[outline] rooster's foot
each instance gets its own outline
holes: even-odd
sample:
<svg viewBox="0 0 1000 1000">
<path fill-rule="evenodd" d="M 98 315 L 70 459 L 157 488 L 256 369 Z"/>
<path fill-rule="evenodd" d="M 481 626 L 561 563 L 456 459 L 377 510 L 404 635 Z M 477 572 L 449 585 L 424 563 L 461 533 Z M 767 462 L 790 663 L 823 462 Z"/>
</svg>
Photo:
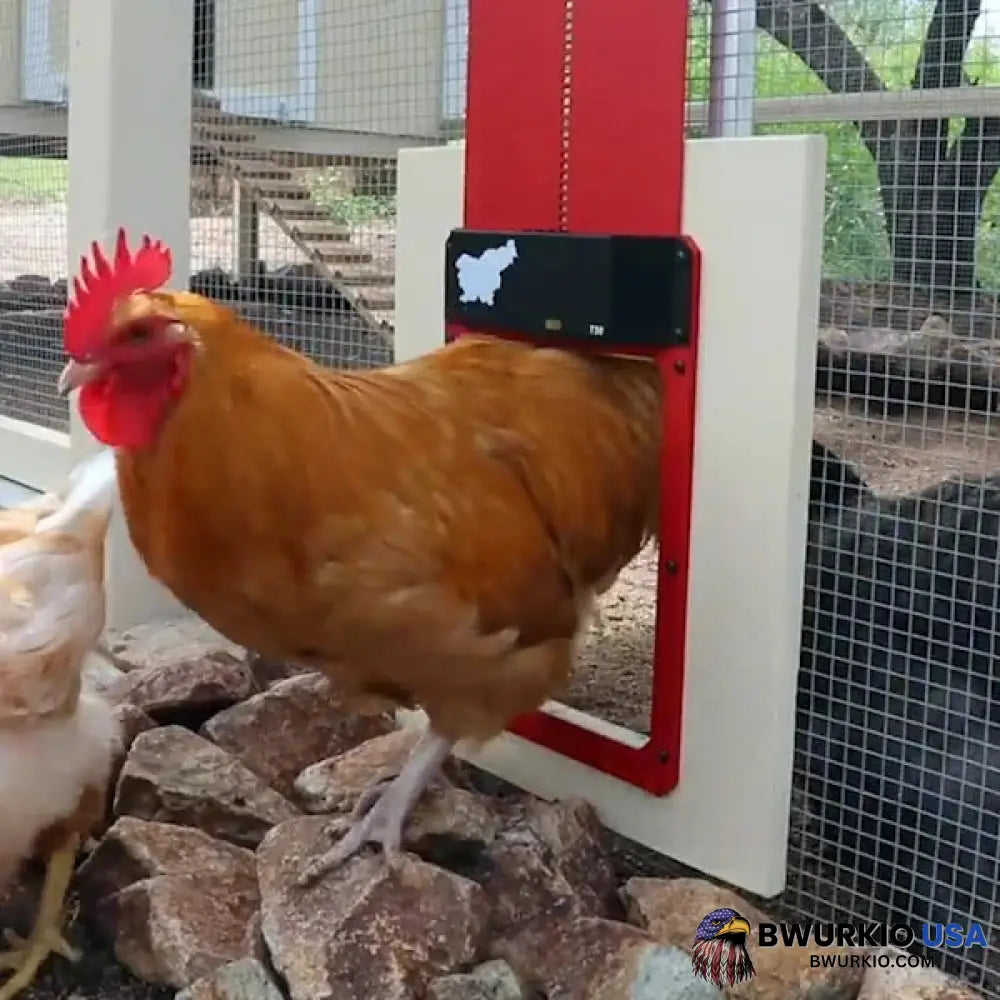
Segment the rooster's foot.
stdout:
<svg viewBox="0 0 1000 1000">
<path fill-rule="evenodd" d="M 30 939 L 25 939 L 7 927 L 3 932 L 3 939 L 10 946 L 10 950 L 0 952 L 0 969 L 16 969 L 25 963 L 32 945 Z M 58 955 L 72 963 L 78 962 L 82 956 L 81 951 L 66 940 L 58 925 L 41 931 L 41 944 L 47 948 L 49 954 Z M 60 927 L 69 922 L 69 914 L 64 914 L 60 922 Z"/>
<path fill-rule="evenodd" d="M 73 871 L 78 840 L 74 837 L 49 857 L 45 880 L 34 928 L 25 942 L 9 931 L 4 936 L 16 949 L 0 955 L 0 966 L 15 969 L 14 973 L 0 988 L 0 1000 L 10 1000 L 31 985 L 44 961 L 52 954 L 58 954 L 73 962 L 78 961 L 81 954 L 66 942 L 61 932 L 64 900 Z"/>
<path fill-rule="evenodd" d="M 404 824 L 423 791 L 449 754 L 452 744 L 444 738 L 428 732 L 421 739 L 396 777 L 376 782 L 362 794 L 347 822 L 348 830 L 335 846 L 308 864 L 297 880 L 299 887 L 306 887 L 341 865 L 368 843 L 378 844 L 389 858 L 401 848 Z"/>
</svg>

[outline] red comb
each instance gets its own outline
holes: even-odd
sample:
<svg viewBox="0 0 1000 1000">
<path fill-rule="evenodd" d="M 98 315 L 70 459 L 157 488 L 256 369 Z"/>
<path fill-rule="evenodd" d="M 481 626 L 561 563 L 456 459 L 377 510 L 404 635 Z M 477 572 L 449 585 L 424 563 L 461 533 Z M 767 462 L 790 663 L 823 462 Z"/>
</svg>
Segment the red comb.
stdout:
<svg viewBox="0 0 1000 1000">
<path fill-rule="evenodd" d="M 73 293 L 64 314 L 64 349 L 72 358 L 86 357 L 105 338 L 114 306 L 122 298 L 137 291 L 151 291 L 163 285 L 171 275 L 172 263 L 170 250 L 159 241 L 153 242 L 149 236 L 144 236 L 140 247 L 134 255 L 129 250 L 125 230 L 118 230 L 113 263 L 109 263 L 96 240 L 92 245 L 93 269 L 85 256 L 81 258 L 80 274 L 73 279 Z"/>
</svg>

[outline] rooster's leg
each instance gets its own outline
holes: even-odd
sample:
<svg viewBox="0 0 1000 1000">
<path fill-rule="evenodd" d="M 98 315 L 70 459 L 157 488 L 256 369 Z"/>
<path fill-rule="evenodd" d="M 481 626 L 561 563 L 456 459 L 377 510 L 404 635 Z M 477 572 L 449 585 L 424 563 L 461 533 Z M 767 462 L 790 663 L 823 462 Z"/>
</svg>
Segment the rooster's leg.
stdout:
<svg viewBox="0 0 1000 1000">
<path fill-rule="evenodd" d="M 11 947 L 11 951 L 0 953 L 0 968 L 10 968 L 15 969 L 20 965 L 26 950 L 28 940 L 23 938 L 11 929 L 7 928 L 3 932 L 3 940 Z M 72 963 L 78 962 L 82 956 L 79 950 L 67 942 L 60 931 L 55 926 L 50 938 L 52 954 L 56 954 Z"/>
<path fill-rule="evenodd" d="M 29 938 L 17 949 L 0 957 L 0 965 L 16 968 L 15 972 L 0 989 L 0 1000 L 10 1000 L 31 985 L 40 967 L 50 954 L 59 954 L 74 961 L 79 959 L 79 953 L 64 941 L 61 931 L 64 901 L 73 872 L 79 838 L 72 837 L 48 858 L 44 884 L 35 923 Z"/>
<path fill-rule="evenodd" d="M 334 847 L 308 865 L 298 879 L 298 885 L 305 886 L 311 884 L 355 854 L 367 843 L 379 844 L 387 856 L 395 853 L 401 845 L 404 825 L 417 800 L 450 753 L 452 742 L 429 731 L 419 741 L 397 776 L 390 781 L 376 798 L 374 788 L 364 795 L 352 814 L 348 831 Z"/>
</svg>

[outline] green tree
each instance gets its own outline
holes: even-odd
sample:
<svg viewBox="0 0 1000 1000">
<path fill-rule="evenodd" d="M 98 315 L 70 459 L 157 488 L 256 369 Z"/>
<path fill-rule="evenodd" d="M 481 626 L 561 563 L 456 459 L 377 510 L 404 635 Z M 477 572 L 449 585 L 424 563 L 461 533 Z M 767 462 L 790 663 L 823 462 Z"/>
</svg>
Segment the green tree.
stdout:
<svg viewBox="0 0 1000 1000">
<path fill-rule="evenodd" d="M 880 201 L 892 279 L 944 296 L 968 293 L 976 288 L 976 247 L 989 191 L 1000 164 L 1000 117 L 987 116 L 950 120 L 942 115 L 916 118 L 854 122 L 852 127 L 874 166 L 875 190 Z M 911 0 L 843 0 L 835 4 L 808 0 L 756 0 L 757 27 L 811 69 L 826 90 L 835 93 L 882 92 L 894 88 L 951 88 L 985 83 L 983 70 L 972 80 L 966 70 L 971 37 L 981 11 L 981 0 L 936 0 L 924 6 Z M 996 64 L 989 46 L 980 46 L 979 62 L 990 69 Z M 836 173 L 837 163 L 831 149 L 831 167 Z M 842 143 L 846 136 L 836 130 L 833 135 Z"/>
</svg>

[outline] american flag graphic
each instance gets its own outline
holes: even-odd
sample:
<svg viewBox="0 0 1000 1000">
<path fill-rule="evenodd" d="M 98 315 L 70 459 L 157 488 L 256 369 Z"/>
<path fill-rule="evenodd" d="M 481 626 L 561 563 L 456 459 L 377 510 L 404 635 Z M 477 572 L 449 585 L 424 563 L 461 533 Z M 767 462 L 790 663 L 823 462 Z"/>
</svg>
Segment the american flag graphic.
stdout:
<svg viewBox="0 0 1000 1000">
<path fill-rule="evenodd" d="M 696 941 L 692 954 L 692 968 L 697 975 L 721 988 L 730 987 L 750 979 L 756 971 L 744 943 L 725 939 L 716 939 L 708 941 Z"/>
<path fill-rule="evenodd" d="M 737 911 L 727 908 L 714 911 L 707 915 L 699 925 L 692 948 L 692 970 L 696 975 L 721 989 L 733 986 L 754 977 L 755 969 L 746 946 L 750 925 Z"/>
</svg>

